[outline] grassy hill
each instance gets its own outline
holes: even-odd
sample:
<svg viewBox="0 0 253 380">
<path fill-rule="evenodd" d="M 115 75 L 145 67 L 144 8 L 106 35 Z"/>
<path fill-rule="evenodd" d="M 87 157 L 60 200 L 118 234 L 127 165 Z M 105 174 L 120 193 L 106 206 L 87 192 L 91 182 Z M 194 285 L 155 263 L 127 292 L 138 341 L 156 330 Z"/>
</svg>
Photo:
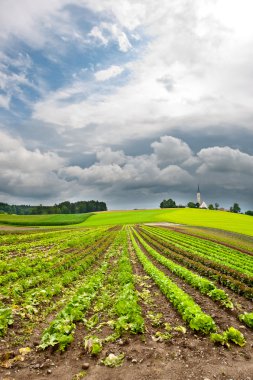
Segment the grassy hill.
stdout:
<svg viewBox="0 0 253 380">
<path fill-rule="evenodd" d="M 0 214 L 0 225 L 5 225 L 26 226 L 62 226 L 67 225 L 78 224 L 83 222 L 93 214 L 88 213 L 86 214 L 63 214 L 41 215 L 14 215 Z"/>
<path fill-rule="evenodd" d="M 251 216 L 236 214 L 228 212 L 199 209 L 187 209 L 162 209 L 152 210 L 124 211 L 95 213 L 82 224 L 88 226 L 96 226 L 110 224 L 127 224 L 136 223 L 159 222 L 168 222 L 198 226 L 215 228 L 249 235 L 253 236 L 253 217 Z"/>
<path fill-rule="evenodd" d="M 76 227 L 83 226 L 97 226 L 104 225 L 148 223 L 149 222 L 167 222 L 215 228 L 244 234 L 253 236 L 253 217 L 245 215 L 235 214 L 227 212 L 196 209 L 157 209 L 153 210 L 113 211 L 95 213 L 66 215 L 44 215 L 28 216 L 6 215 L 0 215 L 0 224 L 18 225 L 27 226 L 59 226 L 72 225 Z"/>
</svg>

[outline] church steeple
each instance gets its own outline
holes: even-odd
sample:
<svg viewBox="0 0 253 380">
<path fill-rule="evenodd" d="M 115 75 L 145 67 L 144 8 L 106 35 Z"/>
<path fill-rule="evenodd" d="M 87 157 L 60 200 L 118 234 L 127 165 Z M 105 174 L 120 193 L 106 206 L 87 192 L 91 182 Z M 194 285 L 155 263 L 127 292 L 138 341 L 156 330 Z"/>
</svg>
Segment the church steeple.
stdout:
<svg viewBox="0 0 253 380">
<path fill-rule="evenodd" d="M 197 204 L 198 202 L 200 206 L 201 204 L 201 197 L 199 185 L 198 184 L 197 197 Z"/>
</svg>

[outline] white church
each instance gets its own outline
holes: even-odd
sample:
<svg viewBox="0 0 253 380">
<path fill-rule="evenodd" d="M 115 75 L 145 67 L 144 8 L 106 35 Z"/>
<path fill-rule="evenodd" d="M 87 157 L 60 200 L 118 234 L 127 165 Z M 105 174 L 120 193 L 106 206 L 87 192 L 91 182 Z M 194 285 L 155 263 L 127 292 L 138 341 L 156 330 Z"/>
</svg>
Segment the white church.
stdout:
<svg viewBox="0 0 253 380">
<path fill-rule="evenodd" d="M 198 184 L 197 197 L 197 204 L 198 202 L 200 206 L 198 207 L 202 209 L 206 209 L 208 208 L 206 204 L 201 198 L 200 189 Z"/>
</svg>

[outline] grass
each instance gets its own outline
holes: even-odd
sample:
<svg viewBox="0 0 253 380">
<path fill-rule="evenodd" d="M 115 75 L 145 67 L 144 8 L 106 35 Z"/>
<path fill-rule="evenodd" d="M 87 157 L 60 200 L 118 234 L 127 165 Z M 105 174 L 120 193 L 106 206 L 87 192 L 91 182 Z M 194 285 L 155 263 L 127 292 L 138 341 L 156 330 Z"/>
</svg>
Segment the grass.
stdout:
<svg viewBox="0 0 253 380">
<path fill-rule="evenodd" d="M 93 214 L 89 213 L 84 214 L 63 214 L 41 215 L 12 215 L 0 214 L 0 225 L 4 225 L 27 226 L 60 226 L 76 224 L 82 223 L 92 215 Z"/>
<path fill-rule="evenodd" d="M 73 224 L 75 227 L 84 226 L 93 226 L 135 224 L 141 223 L 164 222 L 169 222 L 189 225 L 215 228 L 223 230 L 235 232 L 247 235 L 253 236 L 253 217 L 245 215 L 231 213 L 227 212 L 196 209 L 189 209 L 167 209 L 145 210 L 117 211 L 113 211 L 82 214 L 48 215 L 25 216 L 9 215 L 0 215 L 0 224 L 4 224 L 28 226 L 61 226 Z"/>
<path fill-rule="evenodd" d="M 185 208 L 187 209 L 166 209 L 148 210 L 126 211 L 95 213 L 81 225 L 92 226 L 96 226 L 110 224 L 130 224 L 154 222 L 169 222 L 189 225 L 215 228 L 223 230 L 230 231 L 253 236 L 253 217 L 251 216 L 236 214 L 228 212 Z"/>
</svg>

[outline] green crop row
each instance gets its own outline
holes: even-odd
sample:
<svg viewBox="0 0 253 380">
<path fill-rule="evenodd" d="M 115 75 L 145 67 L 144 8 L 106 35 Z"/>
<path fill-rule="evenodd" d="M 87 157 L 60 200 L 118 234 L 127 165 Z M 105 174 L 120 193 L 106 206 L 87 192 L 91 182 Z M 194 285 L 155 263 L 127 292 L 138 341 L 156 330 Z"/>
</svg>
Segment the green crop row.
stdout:
<svg viewBox="0 0 253 380">
<path fill-rule="evenodd" d="M 147 231 L 147 229 L 160 236 L 172 243 L 179 246 L 184 248 L 188 251 L 202 257 L 211 259 L 211 260 L 220 264 L 224 264 L 234 270 L 251 278 L 251 282 L 253 286 L 253 257 L 215 243 L 210 242 L 203 239 L 193 237 L 173 231 L 161 229 L 160 228 L 144 227 Z"/>
<path fill-rule="evenodd" d="M 138 297 L 135 289 L 134 278 L 130 261 L 129 257 L 126 234 L 125 230 L 121 232 L 122 240 L 122 253 L 118 265 L 118 276 L 119 290 L 118 295 L 115 301 L 114 310 L 119 317 L 115 325 L 116 331 L 126 330 L 132 333 L 139 333 L 144 331 L 144 321 L 141 315 L 141 309 L 138 303 Z"/>
<path fill-rule="evenodd" d="M 216 326 L 214 321 L 210 315 L 208 315 L 202 311 L 199 305 L 195 303 L 193 299 L 186 293 L 181 289 L 172 281 L 161 271 L 155 266 L 149 260 L 142 251 L 131 233 L 131 240 L 135 251 L 138 258 L 147 274 L 150 276 L 159 287 L 163 293 L 174 306 L 181 315 L 184 321 L 186 321 L 193 330 L 200 331 L 201 333 L 208 334 L 216 330 Z"/>
<path fill-rule="evenodd" d="M 27 266 L 29 265 L 21 266 L 16 272 L 10 273 L 6 276 L 1 276 L 1 283 L 7 283 L 7 287 L 2 288 L 2 293 L 6 295 L 17 295 L 29 289 L 39 285 L 47 281 L 51 278 L 66 271 L 66 269 L 73 267 L 73 265 L 83 259 L 83 257 L 94 251 L 96 246 L 90 246 L 91 240 L 94 244 L 94 240 L 88 239 L 86 249 L 80 254 L 76 251 L 64 256 L 57 254 L 51 258 L 51 261 L 44 261 L 38 259 L 38 264 L 32 267 Z M 109 239 L 102 236 L 97 243 L 97 247 L 102 244 L 104 239 Z M 10 282 L 10 278 L 12 281 L 16 278 L 16 282 Z"/>
<path fill-rule="evenodd" d="M 68 344 L 72 342 L 73 338 L 73 334 L 77 322 L 81 321 L 85 321 L 85 313 L 90 307 L 92 302 L 95 298 L 99 289 L 103 286 L 109 266 L 109 258 L 115 255 L 115 246 L 119 245 L 116 240 L 111 246 L 105 256 L 105 258 L 100 266 L 96 271 L 96 273 L 89 276 L 85 281 L 84 285 L 79 288 L 76 293 L 70 301 L 56 317 L 47 329 L 42 334 L 40 347 L 44 349 L 50 346 L 58 346 L 60 350 L 64 350 Z"/>
<path fill-rule="evenodd" d="M 253 289 L 246 284 L 252 280 L 249 277 L 241 274 L 224 265 L 218 264 L 208 259 L 198 256 L 179 247 L 163 239 L 161 236 L 148 232 L 145 230 L 145 236 L 152 240 L 152 244 L 153 244 L 178 262 L 182 263 L 189 268 L 195 270 L 199 273 L 210 278 L 231 289 L 237 293 L 246 297 L 246 298 L 253 299 Z M 144 232 L 143 228 L 142 231 Z"/>
<path fill-rule="evenodd" d="M 139 234 L 135 231 L 136 236 L 140 242 L 150 255 L 156 259 L 160 263 L 170 270 L 173 273 L 177 276 L 185 280 L 186 283 L 199 290 L 201 293 L 206 295 L 212 299 L 221 303 L 221 305 L 225 306 L 226 308 L 233 309 L 233 304 L 228 296 L 222 289 L 218 289 L 212 282 L 198 275 L 193 273 L 187 269 L 179 265 L 160 254 L 156 251 L 148 244 L 142 238 Z"/>
<path fill-rule="evenodd" d="M 6 296 L 11 297 L 14 305 L 14 314 L 20 315 L 23 317 L 33 318 L 34 315 L 38 314 L 40 306 L 46 307 L 44 306 L 50 303 L 53 298 L 63 292 L 66 287 L 70 285 L 80 277 L 83 273 L 87 271 L 90 266 L 95 263 L 97 259 L 101 256 L 101 254 L 107 250 L 115 236 L 115 233 L 111 233 L 103 243 L 104 244 L 98 244 L 97 247 L 90 247 L 90 254 L 81 255 L 78 260 L 73 260 L 76 262 L 69 266 L 61 269 L 61 273 L 57 272 L 56 269 L 52 270 L 49 276 L 49 272 L 44 272 L 39 275 L 36 281 L 37 285 L 36 289 L 32 289 L 27 291 L 19 284 L 15 287 L 13 287 L 6 291 Z M 6 311 L 5 311 L 2 318 L 5 322 L 7 320 Z M 3 330 L 5 333 L 9 324 L 3 323 L 6 327 Z M 12 311 L 10 319 L 14 319 Z M 16 306 L 20 304 L 20 308 Z M 11 311 L 11 308 L 7 309 Z M 1 313 L 0 315 L 0 321 L 1 319 Z M 6 309 L 5 305 L 4 309 Z"/>
<path fill-rule="evenodd" d="M 40 346 L 43 350 L 44 349 L 49 346 L 53 346 L 58 345 L 60 350 L 64 350 L 68 344 L 72 342 L 73 338 L 73 331 L 75 327 L 76 322 L 81 321 L 84 317 L 85 313 L 89 308 L 93 299 L 94 299 L 97 291 L 102 284 L 105 276 L 106 271 L 108 267 L 108 263 L 104 261 L 100 268 L 96 272 L 88 281 L 86 279 L 86 284 L 80 288 L 72 299 L 57 316 L 47 329 L 43 333 Z"/>
</svg>

